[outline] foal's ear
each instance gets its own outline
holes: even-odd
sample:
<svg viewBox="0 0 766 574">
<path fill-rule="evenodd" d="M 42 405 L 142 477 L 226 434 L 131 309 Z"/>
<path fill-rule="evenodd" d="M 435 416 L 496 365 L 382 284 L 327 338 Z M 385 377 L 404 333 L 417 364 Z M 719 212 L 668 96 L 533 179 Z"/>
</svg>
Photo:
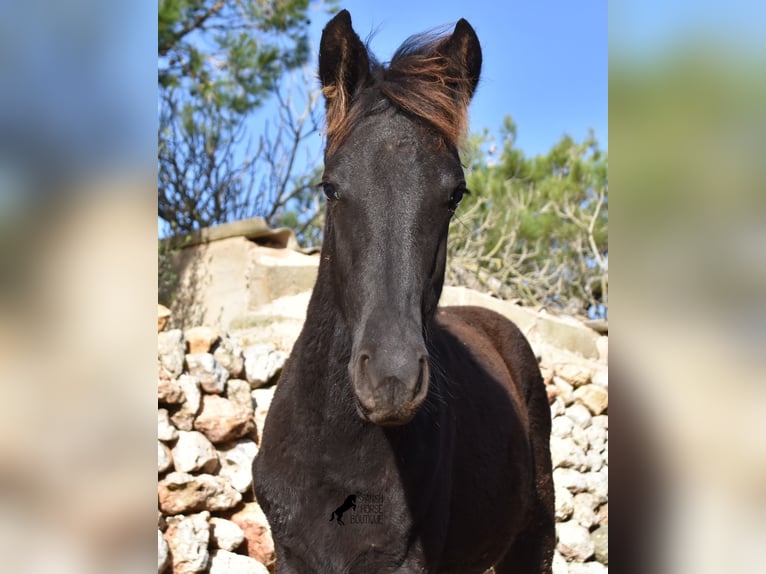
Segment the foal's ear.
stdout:
<svg viewBox="0 0 766 574">
<path fill-rule="evenodd" d="M 366 48 L 352 28 L 351 16 L 347 10 L 342 10 L 327 24 L 323 31 L 320 45 L 319 58 L 319 75 L 326 101 L 327 108 L 335 108 L 338 103 L 341 108 L 345 108 L 358 87 L 364 84 L 369 75 L 369 58 Z"/>
<path fill-rule="evenodd" d="M 469 100 L 475 91 L 479 80 L 482 62 L 482 55 L 479 40 L 473 28 L 466 20 L 461 18 L 457 23 L 452 34 L 439 50 L 440 54 L 448 60 L 451 71 L 463 80 L 463 84 L 467 92 L 466 95 Z"/>
</svg>

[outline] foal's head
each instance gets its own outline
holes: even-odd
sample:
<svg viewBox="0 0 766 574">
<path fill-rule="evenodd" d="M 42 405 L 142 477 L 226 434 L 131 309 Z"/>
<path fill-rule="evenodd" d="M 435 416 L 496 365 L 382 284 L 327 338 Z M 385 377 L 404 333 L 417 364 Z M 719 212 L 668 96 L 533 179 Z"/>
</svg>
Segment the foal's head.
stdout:
<svg viewBox="0 0 766 574">
<path fill-rule="evenodd" d="M 427 394 L 429 378 L 428 356 L 424 340 L 424 326 L 432 319 L 443 286 L 448 224 L 464 192 L 465 181 L 456 146 L 465 129 L 466 108 L 478 82 L 482 55 L 476 33 L 465 20 L 460 20 L 451 34 L 442 37 L 424 36 L 412 38 L 399 49 L 387 67 L 376 64 L 352 28 L 350 14 L 344 10 L 329 22 L 322 35 L 318 67 L 327 109 L 327 141 L 323 187 L 328 200 L 323 256 L 332 276 L 335 299 L 352 334 L 352 353 L 348 367 L 359 414 L 365 419 L 380 425 L 401 425 L 410 421 Z"/>
</svg>

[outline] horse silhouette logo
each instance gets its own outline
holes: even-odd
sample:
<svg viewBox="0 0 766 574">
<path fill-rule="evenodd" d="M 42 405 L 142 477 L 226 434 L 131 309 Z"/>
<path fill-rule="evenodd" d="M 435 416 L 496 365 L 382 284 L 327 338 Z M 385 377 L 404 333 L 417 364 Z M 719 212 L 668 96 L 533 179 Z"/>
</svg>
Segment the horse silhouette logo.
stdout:
<svg viewBox="0 0 766 574">
<path fill-rule="evenodd" d="M 350 509 L 356 509 L 356 495 L 352 494 L 347 496 L 343 504 L 334 510 L 331 515 L 330 522 L 337 519 L 337 523 L 340 525 L 346 525 L 342 520 L 343 514 Z"/>
</svg>

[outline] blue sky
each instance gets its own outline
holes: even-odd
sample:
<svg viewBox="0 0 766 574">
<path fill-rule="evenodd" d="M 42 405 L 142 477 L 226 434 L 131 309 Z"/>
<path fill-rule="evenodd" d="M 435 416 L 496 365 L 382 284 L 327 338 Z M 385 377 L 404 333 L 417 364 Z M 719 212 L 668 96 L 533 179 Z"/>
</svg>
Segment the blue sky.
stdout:
<svg viewBox="0 0 766 574">
<path fill-rule="evenodd" d="M 413 34 L 466 18 L 477 31 L 483 50 L 483 70 L 481 83 L 470 109 L 471 129 L 497 131 L 507 113 L 513 117 L 518 127 L 517 145 L 528 154 L 545 153 L 566 132 L 578 140 L 586 136 L 589 128 L 593 128 L 602 148 L 608 148 L 607 0 L 585 0 L 580 2 L 545 0 L 511 2 L 502 0 L 465 2 L 447 0 L 422 2 L 397 0 L 378 1 L 348 0 L 340 2 L 340 7 L 350 11 L 355 29 L 363 39 L 372 34 L 371 49 L 381 61 L 387 61 L 402 41 Z M 328 19 L 320 9 L 311 13 L 311 35 L 315 53 L 318 49 L 322 29 Z"/>
</svg>

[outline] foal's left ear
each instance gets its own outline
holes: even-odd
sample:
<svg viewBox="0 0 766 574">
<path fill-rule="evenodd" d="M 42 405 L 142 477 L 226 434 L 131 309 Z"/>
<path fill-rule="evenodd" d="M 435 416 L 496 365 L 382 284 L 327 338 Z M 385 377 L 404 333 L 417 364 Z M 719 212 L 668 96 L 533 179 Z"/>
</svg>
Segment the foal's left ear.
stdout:
<svg viewBox="0 0 766 574">
<path fill-rule="evenodd" d="M 319 59 L 319 76 L 323 89 L 328 109 L 333 108 L 338 104 L 341 109 L 349 105 L 351 100 L 357 89 L 363 85 L 369 76 L 370 61 L 366 48 L 352 28 L 351 16 L 347 10 L 342 10 L 327 24 L 323 31 L 320 44 Z"/>
<path fill-rule="evenodd" d="M 482 63 L 482 54 L 479 40 L 476 33 L 470 24 L 464 19 L 459 19 L 452 34 L 439 50 L 440 55 L 447 59 L 451 72 L 461 78 L 467 92 L 466 95 L 469 100 L 473 95 L 479 81 Z"/>
</svg>

